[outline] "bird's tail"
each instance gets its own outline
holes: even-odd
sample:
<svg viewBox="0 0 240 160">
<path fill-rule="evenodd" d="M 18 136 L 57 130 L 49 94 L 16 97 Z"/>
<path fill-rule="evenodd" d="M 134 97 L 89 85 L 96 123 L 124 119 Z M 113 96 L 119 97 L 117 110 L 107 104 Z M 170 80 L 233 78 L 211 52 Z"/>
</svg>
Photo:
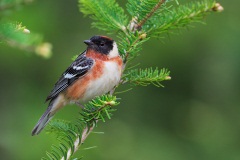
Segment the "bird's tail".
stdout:
<svg viewBox="0 0 240 160">
<path fill-rule="evenodd" d="M 41 117 L 32 131 L 32 136 L 37 135 L 38 135 L 51 119 L 51 117 L 52 119 L 57 110 L 61 108 L 63 105 L 61 102 L 60 104 L 58 99 L 57 101 L 58 98 L 57 98 L 54 100 L 50 102 L 48 107 L 44 114 Z"/>
</svg>

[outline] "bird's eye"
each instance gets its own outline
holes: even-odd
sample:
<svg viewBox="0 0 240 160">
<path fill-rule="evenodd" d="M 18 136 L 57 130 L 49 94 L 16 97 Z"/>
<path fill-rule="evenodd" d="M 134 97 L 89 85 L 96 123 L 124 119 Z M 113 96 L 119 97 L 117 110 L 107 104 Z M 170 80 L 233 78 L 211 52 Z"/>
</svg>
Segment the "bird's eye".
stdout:
<svg viewBox="0 0 240 160">
<path fill-rule="evenodd" d="M 100 43 L 100 46 L 104 46 L 105 44 L 104 43 Z"/>
</svg>

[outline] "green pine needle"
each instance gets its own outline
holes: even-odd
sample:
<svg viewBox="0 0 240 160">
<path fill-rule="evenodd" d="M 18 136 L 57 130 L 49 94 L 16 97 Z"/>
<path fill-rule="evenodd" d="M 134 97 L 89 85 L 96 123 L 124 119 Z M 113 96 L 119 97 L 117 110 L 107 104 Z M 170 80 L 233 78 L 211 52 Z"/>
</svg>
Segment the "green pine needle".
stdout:
<svg viewBox="0 0 240 160">
<path fill-rule="evenodd" d="M 171 33 L 171 31 L 177 29 L 182 28 L 188 26 L 192 23 L 194 22 L 198 22 L 202 23 L 202 19 L 207 15 L 211 13 L 216 2 L 213 0 L 206 0 L 204 1 L 198 2 L 194 2 L 184 5 L 182 5 L 174 9 L 171 9 L 171 11 L 167 12 L 160 13 L 156 15 L 152 18 L 151 23 L 153 25 L 149 25 L 144 29 L 153 37 L 158 37 L 163 33 Z"/>
<path fill-rule="evenodd" d="M 119 47 L 119 51 L 121 55 L 122 55 L 125 59 L 127 55 L 128 61 L 132 60 L 133 59 L 138 56 L 139 51 L 142 49 L 142 44 L 148 40 L 149 40 L 150 37 L 146 37 L 144 33 L 139 32 L 133 33 L 130 32 L 129 34 L 125 35 L 123 32 L 121 35 L 120 33 L 118 38 L 122 40 L 118 42 Z"/>
<path fill-rule="evenodd" d="M 86 103 L 85 107 L 81 113 L 81 115 L 84 117 L 80 120 L 91 123 L 97 120 L 102 120 L 104 123 L 106 118 L 111 119 L 112 113 L 113 112 L 116 110 L 111 107 L 118 105 L 119 103 L 117 100 L 116 96 L 108 95 L 105 95 L 97 97 L 95 99 L 91 101 L 87 104 Z"/>
<path fill-rule="evenodd" d="M 166 70 L 168 69 L 163 69 L 159 70 L 158 68 L 155 69 L 149 68 L 145 69 L 136 69 L 128 71 L 122 78 L 123 82 L 129 82 L 130 84 L 137 85 L 146 86 L 152 84 L 158 87 L 164 87 L 160 82 L 164 81 L 165 80 L 169 80 L 172 78 L 168 75 L 170 75 L 170 71 Z"/>
<path fill-rule="evenodd" d="M 75 55 L 70 59 L 73 61 L 75 61 L 79 55 Z"/>
<path fill-rule="evenodd" d="M 161 8 L 157 9 L 154 14 L 156 14 L 160 12 L 165 8 L 165 4 L 170 0 L 128 0 L 128 3 L 126 5 L 127 10 L 130 14 L 131 16 L 135 18 L 139 21 L 143 20 L 153 9 L 158 3 L 162 3 L 162 4 Z"/>
<path fill-rule="evenodd" d="M 117 4 L 115 0 L 98 0 L 100 1 L 92 0 L 79 0 L 80 7 L 80 11 L 86 15 L 90 15 L 90 19 L 91 17 L 94 21 L 92 24 L 93 26 L 97 28 L 108 32 L 109 33 L 113 33 L 117 31 L 118 30 L 125 30 L 125 27 L 128 22 L 128 17 L 124 14 L 124 10 Z"/>
</svg>

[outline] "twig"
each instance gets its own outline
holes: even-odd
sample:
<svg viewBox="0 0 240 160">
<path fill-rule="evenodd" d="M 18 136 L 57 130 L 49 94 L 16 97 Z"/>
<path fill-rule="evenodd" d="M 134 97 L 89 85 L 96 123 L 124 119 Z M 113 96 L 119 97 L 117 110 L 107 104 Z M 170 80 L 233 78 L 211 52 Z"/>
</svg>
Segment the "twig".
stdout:
<svg viewBox="0 0 240 160">
<path fill-rule="evenodd" d="M 160 0 L 152 9 L 140 22 L 135 25 L 135 29 L 137 30 L 141 30 L 141 28 L 146 21 L 151 17 L 162 4 L 165 3 L 166 0 Z"/>
<path fill-rule="evenodd" d="M 73 152 L 71 148 L 68 149 L 68 150 L 66 159 L 64 159 L 65 157 L 64 156 L 60 159 L 63 160 L 69 160 L 72 154 L 75 153 L 84 142 L 88 136 L 92 131 L 94 129 L 95 125 L 93 125 L 93 127 L 92 125 L 89 129 L 88 126 L 86 126 L 82 133 L 81 141 L 80 142 L 79 137 L 80 136 L 76 135 L 77 138 L 74 142 L 74 150 Z M 97 124 L 97 121 L 96 122 Z"/>
</svg>

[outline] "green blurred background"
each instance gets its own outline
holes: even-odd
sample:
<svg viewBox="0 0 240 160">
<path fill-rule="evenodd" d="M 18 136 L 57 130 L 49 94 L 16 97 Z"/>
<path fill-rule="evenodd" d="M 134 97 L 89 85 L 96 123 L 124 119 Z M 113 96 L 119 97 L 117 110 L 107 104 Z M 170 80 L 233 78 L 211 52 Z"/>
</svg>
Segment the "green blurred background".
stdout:
<svg viewBox="0 0 240 160">
<path fill-rule="evenodd" d="M 119 95 L 121 102 L 112 120 L 105 123 L 100 123 L 94 131 L 103 131 L 105 134 L 91 134 L 77 155 L 83 155 L 84 159 L 113 160 L 142 160 L 146 159 L 153 160 L 240 160 L 240 89 L 239 85 L 240 75 L 239 69 L 240 65 L 240 45 L 239 41 L 240 33 L 239 7 L 240 1 L 233 1 L 221 0 L 220 2 L 225 9 L 223 13 L 209 15 L 205 21 L 208 25 L 196 24 L 189 30 L 181 30 L 178 35 L 172 35 L 162 41 L 152 39 L 144 44 L 141 55 L 137 60 L 143 68 L 153 66 L 170 69 L 172 80 L 164 82 L 165 88 L 157 88 L 153 86 L 143 87 L 135 87 L 132 91 Z M 107 34 L 90 27 L 91 20 L 83 16 L 79 11 L 77 0 L 41 0 L 20 8 L 8 15 L 9 20 L 22 22 L 32 32 L 38 32 L 44 34 L 45 40 L 53 44 L 53 56 L 49 60 L 2 45 L 0 45 L 0 71 L 1 75 L 0 82 L 1 86 L 0 93 L 0 160 L 22 160 L 39 159 L 45 155 L 45 151 L 49 151 L 51 144 L 56 143 L 55 138 L 42 132 L 39 136 L 31 137 L 31 130 L 48 105 L 44 103 L 46 97 L 61 74 L 71 62 L 71 57 L 86 49 L 82 41 L 94 35 Z M 62 110 L 54 117 L 69 120 L 75 120 L 78 115 L 79 108 L 73 105 Z M 92 146 L 98 146 L 93 149 L 84 149 Z M 123 7 L 126 1 L 119 1 Z M 181 5 L 187 0 L 179 0 Z"/>
</svg>

